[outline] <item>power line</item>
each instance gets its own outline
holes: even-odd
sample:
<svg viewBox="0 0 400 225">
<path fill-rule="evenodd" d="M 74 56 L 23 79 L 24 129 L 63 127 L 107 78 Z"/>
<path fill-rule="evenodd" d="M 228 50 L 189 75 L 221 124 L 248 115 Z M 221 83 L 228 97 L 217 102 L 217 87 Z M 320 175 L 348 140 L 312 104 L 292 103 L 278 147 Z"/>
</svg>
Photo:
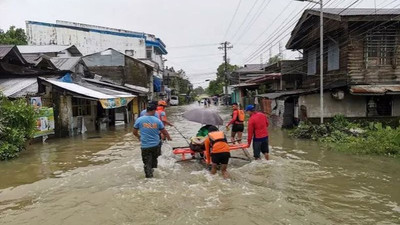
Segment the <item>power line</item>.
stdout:
<svg viewBox="0 0 400 225">
<path fill-rule="evenodd" d="M 236 8 L 232 18 L 226 31 L 224 36 L 223 40 L 225 40 L 227 35 L 229 31 L 236 16 L 241 4 L 242 0 L 239 0 L 238 4 Z"/>
<path fill-rule="evenodd" d="M 253 16 L 245 27 L 245 28 L 241 33 L 235 42 L 237 41 L 237 42 L 241 40 L 241 39 L 253 26 L 256 23 L 258 19 L 264 11 L 267 6 L 268 6 L 271 1 L 272 0 L 267 0 L 262 3 L 258 9 L 253 15 Z"/>
<path fill-rule="evenodd" d="M 241 29 L 245 23 L 250 14 L 253 10 L 259 0 L 256 0 L 250 9 L 247 13 L 245 17 L 237 30 L 234 34 L 232 38 L 231 39 L 233 40 Z"/>
</svg>

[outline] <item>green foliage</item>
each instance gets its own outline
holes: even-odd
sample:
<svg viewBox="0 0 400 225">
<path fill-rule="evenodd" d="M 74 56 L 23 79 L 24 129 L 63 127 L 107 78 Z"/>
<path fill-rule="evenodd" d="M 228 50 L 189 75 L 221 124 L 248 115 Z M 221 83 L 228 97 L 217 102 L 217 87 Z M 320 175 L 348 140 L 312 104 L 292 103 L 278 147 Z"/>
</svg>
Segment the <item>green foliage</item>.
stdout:
<svg viewBox="0 0 400 225">
<path fill-rule="evenodd" d="M 27 37 L 24 30 L 21 28 L 17 28 L 16 30 L 15 26 L 11 26 L 8 31 L 4 32 L 4 31 L 0 29 L 0 44 L 5 45 L 26 45 L 27 43 Z"/>
<path fill-rule="evenodd" d="M 219 95 L 220 95 L 223 93 L 223 89 L 225 85 L 225 65 L 223 62 L 217 69 L 217 77 L 215 80 L 211 80 L 209 84 L 209 86 L 206 90 L 206 93 L 212 96 Z M 229 74 L 240 67 L 235 65 L 227 64 L 227 70 L 228 74 Z"/>
<path fill-rule="evenodd" d="M 28 105 L 26 101 L 22 99 L 11 101 L 4 97 L 0 95 L 0 160 L 4 160 L 12 158 L 17 157 L 19 152 L 23 149 L 27 140 L 32 137 L 36 128 L 36 122 L 34 109 Z"/>
<path fill-rule="evenodd" d="M 360 154 L 369 154 L 393 156 L 400 156 L 400 127 L 392 128 L 388 126 L 384 126 L 380 123 L 370 123 L 366 125 L 362 125 L 358 123 L 352 123 L 343 116 L 336 116 L 333 121 L 322 125 L 318 125 L 305 122 L 300 123 L 300 125 L 290 133 L 293 137 L 305 139 L 310 139 L 326 143 L 328 147 L 335 150 Z"/>
</svg>

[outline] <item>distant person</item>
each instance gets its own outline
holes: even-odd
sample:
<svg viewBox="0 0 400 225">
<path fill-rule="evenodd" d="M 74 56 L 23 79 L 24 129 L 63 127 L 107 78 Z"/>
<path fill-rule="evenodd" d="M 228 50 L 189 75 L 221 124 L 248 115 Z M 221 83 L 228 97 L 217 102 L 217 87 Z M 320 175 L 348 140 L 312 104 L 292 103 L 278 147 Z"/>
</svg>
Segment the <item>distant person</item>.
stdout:
<svg viewBox="0 0 400 225">
<path fill-rule="evenodd" d="M 242 138 L 242 134 L 244 130 L 245 112 L 239 108 L 238 104 L 237 103 L 233 103 L 232 108 L 233 109 L 232 118 L 230 122 L 226 125 L 227 129 L 229 129 L 229 126 L 232 125 L 231 137 L 231 141 L 234 142 L 236 141 L 235 137 L 237 133 L 237 139 L 240 144 Z"/>
<path fill-rule="evenodd" d="M 204 99 L 204 105 L 206 108 L 208 103 L 207 99 Z"/>
<path fill-rule="evenodd" d="M 157 106 L 151 103 L 147 108 L 147 114 L 137 119 L 134 125 L 133 134 L 140 139 L 141 143 L 142 158 L 144 165 L 144 170 L 146 178 L 152 178 L 153 174 L 154 168 L 157 168 L 159 152 L 161 147 L 160 144 L 160 131 L 168 140 L 172 140 L 171 139 L 163 124 L 159 119 L 154 116 Z"/>
<path fill-rule="evenodd" d="M 199 99 L 198 101 L 198 105 L 200 106 L 201 105 L 201 101 Z"/>
<path fill-rule="evenodd" d="M 211 174 L 216 174 L 218 165 L 221 165 L 221 171 L 224 178 L 229 178 L 229 174 L 227 171 L 230 155 L 230 151 L 225 134 L 221 131 L 219 131 L 217 127 L 211 125 L 208 129 L 209 132 L 207 137 L 204 142 L 205 146 L 206 163 L 209 165 L 211 162 Z"/>
<path fill-rule="evenodd" d="M 269 152 L 268 129 L 269 123 L 266 115 L 260 112 L 255 112 L 255 105 L 247 105 L 246 110 L 250 117 L 248 123 L 248 146 L 250 146 L 253 140 L 253 151 L 255 160 L 260 160 L 260 154 L 263 153 L 266 160 L 269 160 Z"/>
</svg>

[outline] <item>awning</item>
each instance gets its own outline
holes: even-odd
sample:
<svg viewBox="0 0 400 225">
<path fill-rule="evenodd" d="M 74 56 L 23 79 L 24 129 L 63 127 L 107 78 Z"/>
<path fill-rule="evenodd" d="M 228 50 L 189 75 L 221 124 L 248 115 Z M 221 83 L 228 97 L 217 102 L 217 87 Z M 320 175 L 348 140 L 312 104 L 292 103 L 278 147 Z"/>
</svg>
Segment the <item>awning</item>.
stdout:
<svg viewBox="0 0 400 225">
<path fill-rule="evenodd" d="M 262 94 L 256 96 L 259 97 L 271 99 L 275 99 L 281 97 L 287 96 L 298 95 L 302 94 L 309 93 L 319 90 L 318 88 L 314 88 L 316 89 L 296 90 L 280 92 L 277 92 Z"/>
<path fill-rule="evenodd" d="M 393 95 L 400 95 L 400 85 L 355 85 L 350 87 L 350 93 L 354 95 L 386 95 L 384 94 Z"/>
<path fill-rule="evenodd" d="M 104 109 L 109 109 L 122 107 L 127 105 L 132 99 L 137 96 L 129 93 L 114 90 L 106 88 L 97 87 L 93 87 L 93 86 L 89 88 L 75 83 L 70 83 L 54 80 L 43 78 L 39 78 L 39 79 L 48 83 L 52 85 L 67 91 L 77 95 L 79 95 L 75 97 L 82 97 L 100 101 L 101 104 Z"/>
</svg>

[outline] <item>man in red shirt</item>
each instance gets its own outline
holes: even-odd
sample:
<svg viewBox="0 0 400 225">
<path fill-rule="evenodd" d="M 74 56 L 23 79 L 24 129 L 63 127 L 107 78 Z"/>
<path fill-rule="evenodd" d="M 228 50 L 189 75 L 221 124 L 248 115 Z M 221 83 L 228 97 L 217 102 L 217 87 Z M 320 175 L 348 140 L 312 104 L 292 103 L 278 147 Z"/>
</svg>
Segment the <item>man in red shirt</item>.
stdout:
<svg viewBox="0 0 400 225">
<path fill-rule="evenodd" d="M 254 156 L 256 160 L 260 160 L 260 153 L 263 153 L 266 160 L 269 160 L 269 154 L 268 131 L 268 127 L 269 123 L 266 115 L 260 112 L 255 111 L 255 105 L 249 105 L 245 108 L 250 117 L 248 123 L 248 146 L 250 146 L 253 140 L 253 148 Z"/>
<path fill-rule="evenodd" d="M 232 108 L 233 108 L 233 112 L 231 121 L 226 125 L 227 129 L 232 123 L 231 141 L 234 142 L 235 142 L 235 137 L 237 133 L 237 135 L 238 140 L 239 144 L 242 138 L 242 134 L 244 130 L 244 124 L 245 114 L 243 110 L 240 110 L 237 103 L 233 103 Z"/>
</svg>

